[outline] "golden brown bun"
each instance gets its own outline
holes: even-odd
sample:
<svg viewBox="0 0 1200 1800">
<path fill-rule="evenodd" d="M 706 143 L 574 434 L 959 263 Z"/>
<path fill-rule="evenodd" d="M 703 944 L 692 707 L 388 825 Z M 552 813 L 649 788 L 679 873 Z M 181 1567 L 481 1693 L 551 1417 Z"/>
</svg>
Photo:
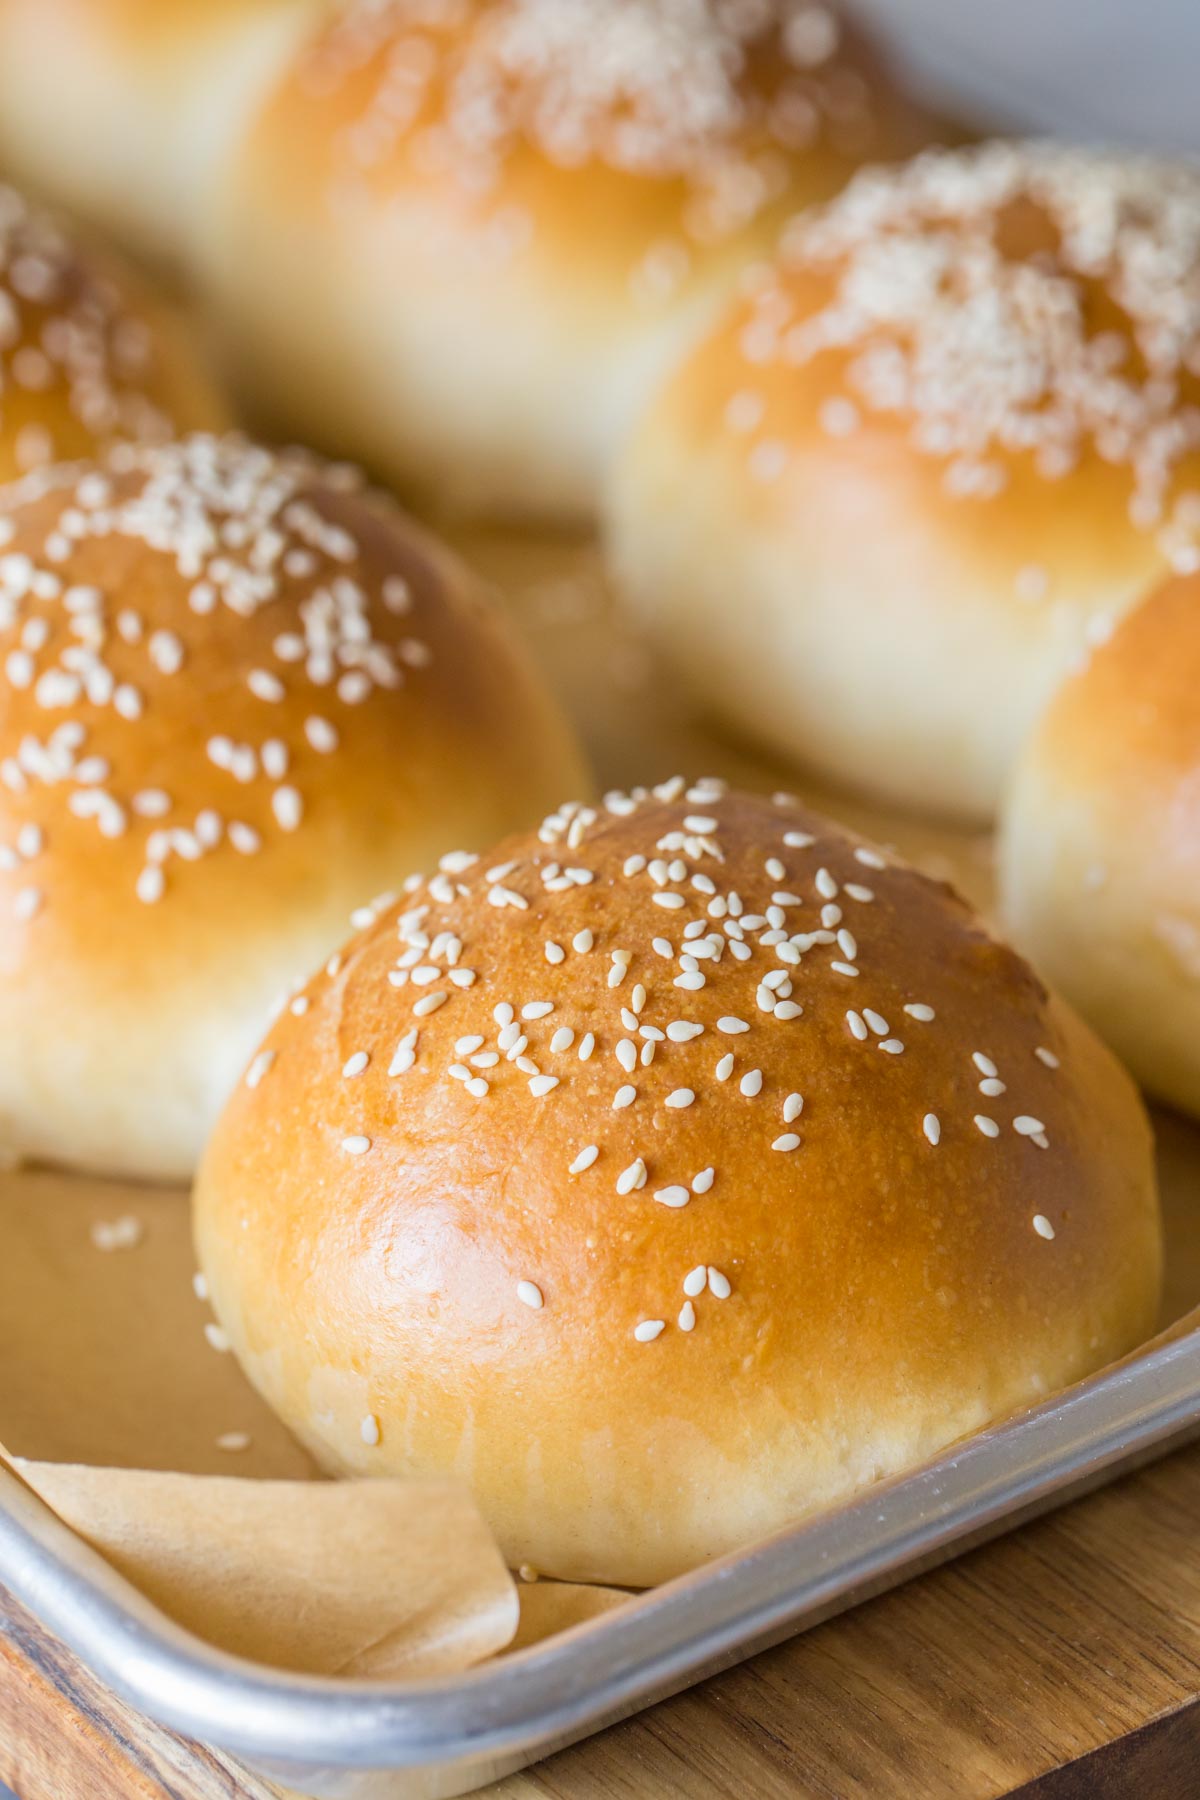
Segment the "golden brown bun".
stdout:
<svg viewBox="0 0 1200 1800">
<path fill-rule="evenodd" d="M 930 126 L 897 95 L 868 49 L 824 7 L 773 0 L 747 8 L 705 0 L 473 0 L 435 7 L 353 0 L 305 47 L 230 165 L 225 199 L 210 240 L 210 271 L 248 394 L 275 426 L 365 459 L 390 479 L 455 506 L 554 516 L 590 515 L 606 460 L 657 378 L 731 290 L 739 268 L 795 207 L 830 194 L 868 157 L 905 154 L 929 140 Z"/>
<path fill-rule="evenodd" d="M 1004 904 L 1012 928 L 1041 971 L 1067 994 L 1153 1093 L 1193 1114 L 1200 1113 L 1200 576 L 1173 578 L 1124 618 L 1113 635 L 1060 690 L 1021 759 L 1007 804 L 1000 858 Z"/>
<path fill-rule="evenodd" d="M 337 945 L 351 911 L 469 833 L 485 837 L 540 815 L 547 793 L 585 781 L 574 743 L 497 614 L 459 563 L 392 507 L 357 490 L 349 473 L 225 440 L 197 437 L 173 447 L 115 451 L 106 472 L 91 464 L 29 480 L 0 525 L 0 1043 L 0 1136 L 19 1153 L 99 1170 L 165 1178 L 188 1174 L 221 1103 L 287 985 Z"/>
<path fill-rule="evenodd" d="M 901 170 L 864 172 L 830 208 L 793 222 L 770 269 L 752 271 L 745 295 L 663 389 L 618 467 L 610 511 L 612 548 L 626 592 L 698 697 L 726 723 L 845 783 L 899 804 L 980 820 L 991 815 L 1026 731 L 1086 641 L 1141 596 L 1154 576 L 1196 558 L 1195 492 L 1200 482 L 1200 173 L 1192 168 L 1050 146 L 996 143 L 971 151 L 927 154 Z"/>
<path fill-rule="evenodd" d="M 271 1031 L 213 1135 L 196 1186 L 197 1244 L 216 1310 L 252 1380 L 326 1467 L 340 1474 L 453 1471 L 471 1484 L 509 1559 L 565 1578 L 654 1583 L 899 1469 L 1128 1350 L 1153 1329 L 1159 1282 L 1159 1228 L 1147 1118 L 1116 1061 L 955 896 L 790 802 L 723 794 L 719 783 L 673 784 L 593 812 L 571 808 L 481 860 L 455 859 L 349 942 L 335 974 L 318 974 Z"/>
<path fill-rule="evenodd" d="M 228 417 L 179 321 L 131 271 L 99 252 L 72 242 L 57 224 L 12 189 L 0 183 L 0 486 L 47 463 L 89 457 L 123 439 L 160 442 L 189 427 L 225 427 Z"/>
<path fill-rule="evenodd" d="M 0 0 L 0 158 L 23 179 L 143 254 L 174 261 L 185 255 L 211 199 L 212 187 L 230 147 L 310 23 L 327 8 L 328 0 Z"/>
</svg>

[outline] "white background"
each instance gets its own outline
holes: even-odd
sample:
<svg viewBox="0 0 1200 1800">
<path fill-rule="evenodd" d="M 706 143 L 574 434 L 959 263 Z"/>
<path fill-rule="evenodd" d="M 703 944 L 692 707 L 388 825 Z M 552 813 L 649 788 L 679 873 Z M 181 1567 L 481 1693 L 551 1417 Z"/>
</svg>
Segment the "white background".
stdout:
<svg viewBox="0 0 1200 1800">
<path fill-rule="evenodd" d="M 857 14 L 873 23 L 934 99 L 953 104 L 967 120 L 1012 129 L 1046 131 L 1092 140 L 1118 141 L 1200 152 L 1200 0 L 849 0 Z"/>
</svg>

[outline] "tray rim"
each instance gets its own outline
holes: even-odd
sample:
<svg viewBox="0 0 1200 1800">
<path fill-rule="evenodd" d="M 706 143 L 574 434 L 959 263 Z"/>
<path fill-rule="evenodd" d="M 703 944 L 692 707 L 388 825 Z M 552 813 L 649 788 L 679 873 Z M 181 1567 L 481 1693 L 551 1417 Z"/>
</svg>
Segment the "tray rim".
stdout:
<svg viewBox="0 0 1200 1800">
<path fill-rule="evenodd" d="M 0 1583 L 125 1701 L 154 1720 L 295 1785 L 368 1771 L 421 1775 L 421 1793 L 458 1793 L 609 1724 L 1166 1451 L 1200 1434 L 1200 1310 L 1123 1361 L 945 1450 L 926 1464 L 541 1643 L 457 1675 L 386 1684 L 290 1674 L 244 1661 L 203 1642 L 167 1618 L 57 1517 L 14 1473 L 0 1466 Z"/>
</svg>

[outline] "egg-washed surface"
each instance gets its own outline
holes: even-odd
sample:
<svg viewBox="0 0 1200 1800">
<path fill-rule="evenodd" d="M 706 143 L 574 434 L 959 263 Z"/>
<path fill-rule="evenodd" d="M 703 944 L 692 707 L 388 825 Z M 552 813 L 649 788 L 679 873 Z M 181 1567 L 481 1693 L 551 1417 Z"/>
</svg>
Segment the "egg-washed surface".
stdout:
<svg viewBox="0 0 1200 1800">
<path fill-rule="evenodd" d="M 136 301 L 110 269 L 73 245 L 57 224 L 27 204 L 17 191 L 0 183 L 0 481 L 62 459 L 90 453 L 122 439 L 162 443 L 177 426 L 211 422 L 202 416 L 199 381 L 193 391 L 171 360 L 182 353 L 169 337 L 164 344 L 161 322 Z"/>
<path fill-rule="evenodd" d="M 1062 481 L 1089 455 L 1128 471 L 1130 520 L 1137 528 L 1158 534 L 1177 568 L 1194 568 L 1200 558 L 1200 493 L 1178 479 L 1182 465 L 1200 449 L 1200 172 L 1188 165 L 1038 143 L 1000 143 L 960 152 L 927 152 L 903 167 L 865 171 L 828 207 L 796 218 L 784 233 L 774 269 L 757 272 L 739 332 L 746 384 L 728 399 L 726 429 L 744 440 L 751 470 L 763 482 L 777 481 L 789 463 L 786 428 L 775 434 L 754 374 L 840 359 L 843 388 L 824 399 L 820 422 L 831 440 L 851 437 L 870 416 L 897 419 L 918 451 L 942 462 L 947 493 L 987 498 L 1006 487 L 1013 456 L 1027 456 L 1046 481 Z M 1027 574 L 1025 599 L 1040 599 L 1047 576 L 1036 568 Z"/>
<path fill-rule="evenodd" d="M 645 285 L 669 284 L 687 258 L 686 240 L 711 244 L 741 229 L 786 186 L 789 160 L 818 142 L 858 159 L 868 152 L 879 123 L 871 82 L 857 59 L 844 53 L 844 29 L 834 11 L 811 0 L 621 0 L 598 8 L 587 0 L 358 0 L 343 11 L 299 62 L 299 92 L 318 101 L 347 90 L 359 104 L 334 145 L 335 181 L 345 201 L 370 188 L 400 151 L 416 177 L 450 178 L 483 210 L 503 192 L 507 165 L 531 150 L 563 171 L 599 165 L 623 174 L 683 185 L 682 239 L 656 246 L 643 271 Z M 511 204 L 494 215 L 496 250 L 517 249 L 535 228 L 532 217 Z"/>
<path fill-rule="evenodd" d="M 148 906 L 167 896 L 178 871 L 220 850 L 253 857 L 267 838 L 297 831 L 305 815 L 305 766 L 337 755 L 347 716 L 420 677 L 433 655 L 412 619 L 415 591 L 398 567 L 364 574 L 359 540 L 338 512 L 337 495 L 358 492 L 361 479 L 293 452 L 281 456 L 232 440 L 197 437 L 172 446 L 116 451 L 109 464 L 54 471 L 10 491 L 11 510 L 0 518 L 0 654 L 10 694 L 0 768 L 10 814 L 41 787 L 58 787 L 66 829 L 93 831 L 98 855 L 116 840 L 134 840 L 142 855 L 129 891 Z M 0 868 L 19 879 L 8 902 L 18 919 L 33 919 L 52 896 L 39 871 L 55 828 L 30 819 L 0 846 Z M 191 714 L 201 701 L 211 708 L 187 768 L 164 755 L 162 785 L 141 780 L 161 729 L 153 715 Z M 261 632 L 261 662 L 215 682 L 211 666 L 231 625 L 246 631 L 274 608 L 278 632 Z M 187 605 L 161 624 L 154 568 L 187 588 Z M 119 575 L 137 563 L 137 605 Z M 311 706 L 297 732 L 297 689 Z M 98 559 L 108 557 L 106 578 L 93 580 Z M 280 704 L 291 695 L 286 725 L 280 726 Z"/>
<path fill-rule="evenodd" d="M 338 1473 L 453 1469 L 471 1482 L 509 1557 L 566 1577 L 635 1583 L 660 1579 L 897 1469 L 1128 1348 L 1148 1331 L 1158 1301 L 1158 1227 L 1145 1118 L 1117 1065 L 952 894 L 782 796 L 771 802 L 679 780 L 559 813 L 485 857 L 456 854 L 367 925 L 285 1009 L 234 1092 L 207 1152 L 195 1192 L 199 1251 L 219 1321 L 252 1379 L 323 1464 Z"/>
</svg>

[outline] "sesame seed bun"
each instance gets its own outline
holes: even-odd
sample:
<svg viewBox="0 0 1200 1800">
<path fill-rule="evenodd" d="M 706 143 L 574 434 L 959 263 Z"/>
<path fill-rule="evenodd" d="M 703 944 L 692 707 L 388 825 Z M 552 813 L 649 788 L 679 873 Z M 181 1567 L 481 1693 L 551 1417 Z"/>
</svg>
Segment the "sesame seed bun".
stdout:
<svg viewBox="0 0 1200 1800">
<path fill-rule="evenodd" d="M 1121 622 L 1112 636 L 1061 689 L 1026 749 L 1009 795 L 1001 840 L 1002 894 L 1008 922 L 1040 969 L 1068 995 L 1153 1093 L 1193 1114 L 1200 1114 L 1200 687 L 1200 576 L 1172 578 Z"/>
<path fill-rule="evenodd" d="M 118 449 L 108 461 L 29 478 L 0 523 L 0 1042 L 0 1132 L 17 1153 L 104 1171 L 165 1178 L 190 1174 L 209 1126 L 282 993 L 343 937 L 351 912 L 466 835 L 486 837 L 541 815 L 548 791 L 585 785 L 575 744 L 498 615 L 459 562 L 387 503 L 362 491 L 349 472 L 219 439 L 197 436 L 172 447 Z"/>
<path fill-rule="evenodd" d="M 843 783 L 890 802 L 974 820 L 991 816 L 1023 737 L 1081 648 L 1171 568 L 1197 560 L 1200 477 L 1200 174 L 1194 168 L 1046 145 L 994 144 L 861 174 L 836 202 L 789 225 L 772 266 L 751 272 L 744 295 L 659 394 L 621 460 L 611 500 L 611 544 L 624 589 L 698 698 L 730 726 Z"/>
<path fill-rule="evenodd" d="M 160 443 L 188 427 L 225 427 L 229 418 L 179 320 L 132 271 L 96 249 L 73 242 L 55 222 L 10 187 L 0 184 L 0 485 L 52 462 L 93 456 L 122 439 Z"/>
<path fill-rule="evenodd" d="M 183 259 L 208 205 L 225 156 L 302 33 L 326 7 L 326 0 L 0 0 L 0 154 L 9 170 L 141 254 L 169 262 Z"/>
<path fill-rule="evenodd" d="M 708 0 L 484 0 L 415 9 L 407 1 L 350 0 L 306 46 L 232 160 L 207 259 L 248 395 L 285 431 L 363 458 L 389 479 L 458 507 L 554 517 L 591 515 L 602 468 L 656 379 L 731 290 L 738 269 L 796 206 L 832 194 L 867 157 L 905 154 L 928 140 L 930 125 L 902 100 L 861 40 L 825 6 L 772 0 L 746 9 Z"/>
<path fill-rule="evenodd" d="M 651 1584 L 895 1472 L 1132 1348 L 1154 1328 L 1161 1249 L 1148 1124 L 1134 1089 L 1113 1058 L 953 894 L 798 806 L 676 781 L 590 811 L 570 807 L 481 858 L 456 856 L 348 943 L 335 972 L 317 975 L 267 1036 L 211 1139 L 195 1190 L 197 1246 L 219 1319 L 254 1383 L 327 1469 L 344 1475 L 454 1471 L 471 1484 L 509 1559 L 561 1577 Z"/>
</svg>

